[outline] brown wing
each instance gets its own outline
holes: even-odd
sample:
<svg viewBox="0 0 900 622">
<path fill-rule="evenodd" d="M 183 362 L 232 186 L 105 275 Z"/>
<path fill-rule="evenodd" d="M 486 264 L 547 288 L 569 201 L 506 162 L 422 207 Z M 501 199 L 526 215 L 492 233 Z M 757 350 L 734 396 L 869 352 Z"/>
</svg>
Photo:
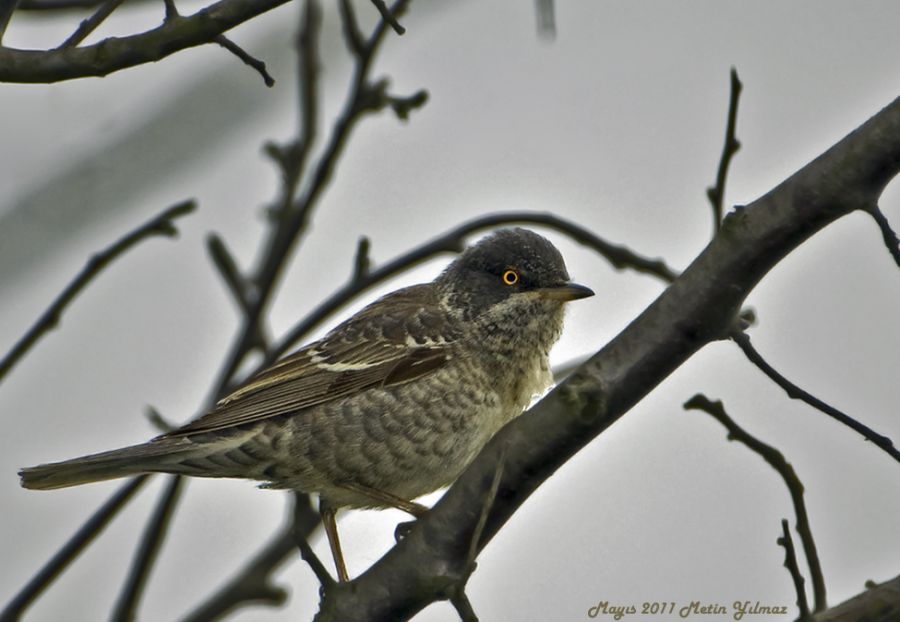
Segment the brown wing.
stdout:
<svg viewBox="0 0 900 622">
<path fill-rule="evenodd" d="M 305 347 L 265 369 L 219 402 L 214 410 L 167 435 L 176 436 L 223 429 L 301 410 L 328 401 L 348 396 L 375 386 L 389 386 L 419 378 L 440 368 L 449 358 L 448 345 L 459 336 L 434 298 L 428 285 L 399 290 L 376 301 L 336 328 L 324 338 Z"/>
</svg>

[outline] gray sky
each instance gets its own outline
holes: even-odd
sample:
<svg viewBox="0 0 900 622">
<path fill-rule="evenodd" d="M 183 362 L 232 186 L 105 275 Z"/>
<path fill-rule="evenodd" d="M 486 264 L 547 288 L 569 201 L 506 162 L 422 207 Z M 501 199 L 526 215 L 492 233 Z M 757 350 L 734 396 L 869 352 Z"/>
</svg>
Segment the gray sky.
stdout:
<svg viewBox="0 0 900 622">
<path fill-rule="evenodd" d="M 899 4 L 892 2 L 556 2 L 557 39 L 551 44 L 536 36 L 533 2 L 414 2 L 403 38 L 390 37 L 377 64 L 400 94 L 427 87 L 432 99 L 404 125 L 385 113 L 359 127 L 286 277 L 270 320 L 277 335 L 347 278 L 357 237 L 370 235 L 376 263 L 467 219 L 498 210 L 546 210 L 579 222 L 609 240 L 683 268 L 707 243 L 712 225 L 704 192 L 714 177 L 725 123 L 729 67 L 736 66 L 745 85 L 737 127 L 742 146 L 728 180 L 727 204 L 750 203 L 898 96 L 900 84 Z M 62 324 L 0 385 L 0 416 L 6 424 L 0 445 L 0 600 L 3 604 L 114 489 L 113 482 L 46 494 L 20 490 L 15 473 L 24 466 L 138 442 L 156 433 L 140 414 L 149 403 L 173 420 L 187 420 L 202 403 L 234 333 L 237 315 L 205 256 L 203 237 L 215 229 L 248 266 L 263 230 L 261 208 L 276 195 L 277 173 L 261 153 L 262 142 L 291 137 L 296 121 L 293 58 L 289 50 L 298 12 L 293 3 L 231 33 L 234 39 L 268 62 L 279 84 L 268 91 L 256 74 L 213 45 L 108 77 L 46 86 L 0 85 L 5 114 L 0 116 L 0 350 L 11 345 L 92 253 L 175 201 L 196 196 L 201 209 L 182 223 L 180 239 L 148 241 L 112 266 L 68 311 Z M 600 599 L 620 604 L 755 601 L 794 608 L 795 596 L 776 543 L 782 517 L 793 518 L 789 497 L 778 476 L 746 448 L 726 442 L 723 429 L 707 415 L 682 411 L 681 404 L 699 390 L 720 400 L 746 429 L 780 448 L 801 476 L 832 605 L 900 571 L 900 467 L 846 429 L 786 397 L 743 359 L 735 345 L 709 345 L 547 482 L 522 508 L 482 555 L 468 592 L 481 620 L 582 620 Z M 804 387 L 899 442 L 897 369 L 900 364 L 900 282 L 873 223 L 855 214 L 828 228 L 780 264 L 747 299 L 761 318 L 750 336 L 773 365 Z M 142 620 L 168 620 L 181 615 L 235 570 L 283 520 L 284 498 L 243 481 L 191 481 L 146 594 Z M 590 252 L 552 233 L 574 276 L 599 294 L 572 307 L 554 362 L 597 351 L 662 291 L 652 278 L 616 272 Z M 156 494 L 146 490 L 32 610 L 34 620 L 105 618 Z M 389 547 L 400 512 L 350 512 L 339 522 L 351 574 L 361 573 Z M 323 112 L 330 121 L 346 90 L 349 67 L 334 13 L 327 13 L 323 34 Z M 317 602 L 315 579 L 305 565 L 294 561 L 279 577 L 292 591 L 288 609 L 248 609 L 236 620 L 306 620 Z M 12 22 L 4 43 L 24 48 L 59 43 L 77 23 L 47 24 L 30 17 Z M 120 35 L 155 22 L 163 10 L 155 5 L 126 10 L 97 36 Z M 398 286 L 430 279 L 446 264 L 442 259 L 404 276 L 358 303 Z M 882 209 L 900 229 L 900 192 L 895 182 L 883 197 Z M 452 607 L 440 603 L 420 615 L 421 620 L 456 620 Z M 360 15 L 373 16 L 369 3 L 359 2 Z"/>
</svg>

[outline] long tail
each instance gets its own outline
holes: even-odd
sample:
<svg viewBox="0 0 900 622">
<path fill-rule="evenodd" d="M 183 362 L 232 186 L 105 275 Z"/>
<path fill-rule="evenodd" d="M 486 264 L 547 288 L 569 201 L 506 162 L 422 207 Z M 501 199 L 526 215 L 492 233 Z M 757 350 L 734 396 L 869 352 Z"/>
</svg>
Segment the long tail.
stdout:
<svg viewBox="0 0 900 622">
<path fill-rule="evenodd" d="M 196 446 L 182 438 L 161 438 L 146 443 L 59 462 L 20 469 L 19 474 L 22 486 L 27 489 L 46 490 L 62 488 L 100 481 L 154 472 L 164 472 L 175 473 L 183 471 L 178 462 L 196 452 Z"/>
</svg>

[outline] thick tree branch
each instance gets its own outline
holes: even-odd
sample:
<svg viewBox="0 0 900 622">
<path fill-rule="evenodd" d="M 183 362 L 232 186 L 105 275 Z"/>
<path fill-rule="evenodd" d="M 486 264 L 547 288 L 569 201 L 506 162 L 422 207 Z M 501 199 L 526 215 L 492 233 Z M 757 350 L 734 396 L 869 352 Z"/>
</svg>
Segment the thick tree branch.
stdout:
<svg viewBox="0 0 900 622">
<path fill-rule="evenodd" d="M 61 48 L 47 51 L 0 48 L 0 82 L 47 83 L 92 76 L 104 76 L 121 69 L 159 60 L 187 48 L 213 42 L 224 32 L 259 15 L 284 4 L 290 0 L 221 0 L 189 16 L 169 19 L 155 29 L 122 38 L 111 37 L 90 46 Z"/>
<path fill-rule="evenodd" d="M 866 590 L 842 603 L 812 617 L 815 622 L 896 622 L 900 608 L 900 575 L 880 584 L 872 582 L 866 582 Z"/>
<path fill-rule="evenodd" d="M 157 235 L 172 237 L 177 236 L 177 230 L 174 225 L 174 220 L 193 211 L 197 205 L 192 201 L 187 201 L 169 208 L 146 223 L 128 234 L 109 247 L 92 256 L 79 274 L 57 297 L 51 305 L 28 331 L 0 361 L 0 383 L 6 375 L 42 336 L 59 324 L 63 311 L 73 300 L 102 270 L 119 256 L 144 239 Z"/>
<path fill-rule="evenodd" d="M 429 513 L 415 523 L 408 535 L 363 575 L 326 593 L 317 620 L 406 620 L 432 602 L 445 597 L 438 589 L 447 577 L 460 572 L 467 559 L 467 547 L 480 515 L 477 500 L 489 490 L 500 452 L 506 445 L 507 457 L 498 494 L 485 527 L 483 547 L 533 491 L 573 455 L 612 424 L 704 345 L 727 336 L 748 293 L 779 261 L 812 235 L 847 213 L 874 205 L 887 184 L 900 170 L 900 98 L 804 168 L 752 204 L 727 215 L 717 236 L 670 287 L 621 333 L 535 406 L 501 430 Z"/>
</svg>

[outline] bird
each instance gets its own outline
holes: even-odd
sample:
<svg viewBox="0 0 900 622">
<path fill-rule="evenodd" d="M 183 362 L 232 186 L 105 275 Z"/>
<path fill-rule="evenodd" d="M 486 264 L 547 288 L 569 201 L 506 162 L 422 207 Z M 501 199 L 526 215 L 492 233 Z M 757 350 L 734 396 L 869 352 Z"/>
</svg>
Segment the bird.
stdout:
<svg viewBox="0 0 900 622">
<path fill-rule="evenodd" d="M 548 353 L 562 333 L 565 303 L 594 295 L 591 289 L 571 281 L 562 254 L 549 240 L 525 228 L 502 228 L 467 248 L 433 281 L 396 290 L 371 303 L 326 334 L 249 378 L 199 418 L 141 444 L 20 470 L 21 485 L 28 489 L 47 490 L 142 474 L 163 473 L 201 477 L 243 478 L 262 482 L 261 487 L 318 494 L 320 512 L 339 580 L 349 581 L 336 526 L 336 511 L 347 508 L 368 509 L 398 508 L 418 518 L 428 509 L 412 500 L 451 484 L 499 429 L 522 412 L 552 384 Z"/>
</svg>

